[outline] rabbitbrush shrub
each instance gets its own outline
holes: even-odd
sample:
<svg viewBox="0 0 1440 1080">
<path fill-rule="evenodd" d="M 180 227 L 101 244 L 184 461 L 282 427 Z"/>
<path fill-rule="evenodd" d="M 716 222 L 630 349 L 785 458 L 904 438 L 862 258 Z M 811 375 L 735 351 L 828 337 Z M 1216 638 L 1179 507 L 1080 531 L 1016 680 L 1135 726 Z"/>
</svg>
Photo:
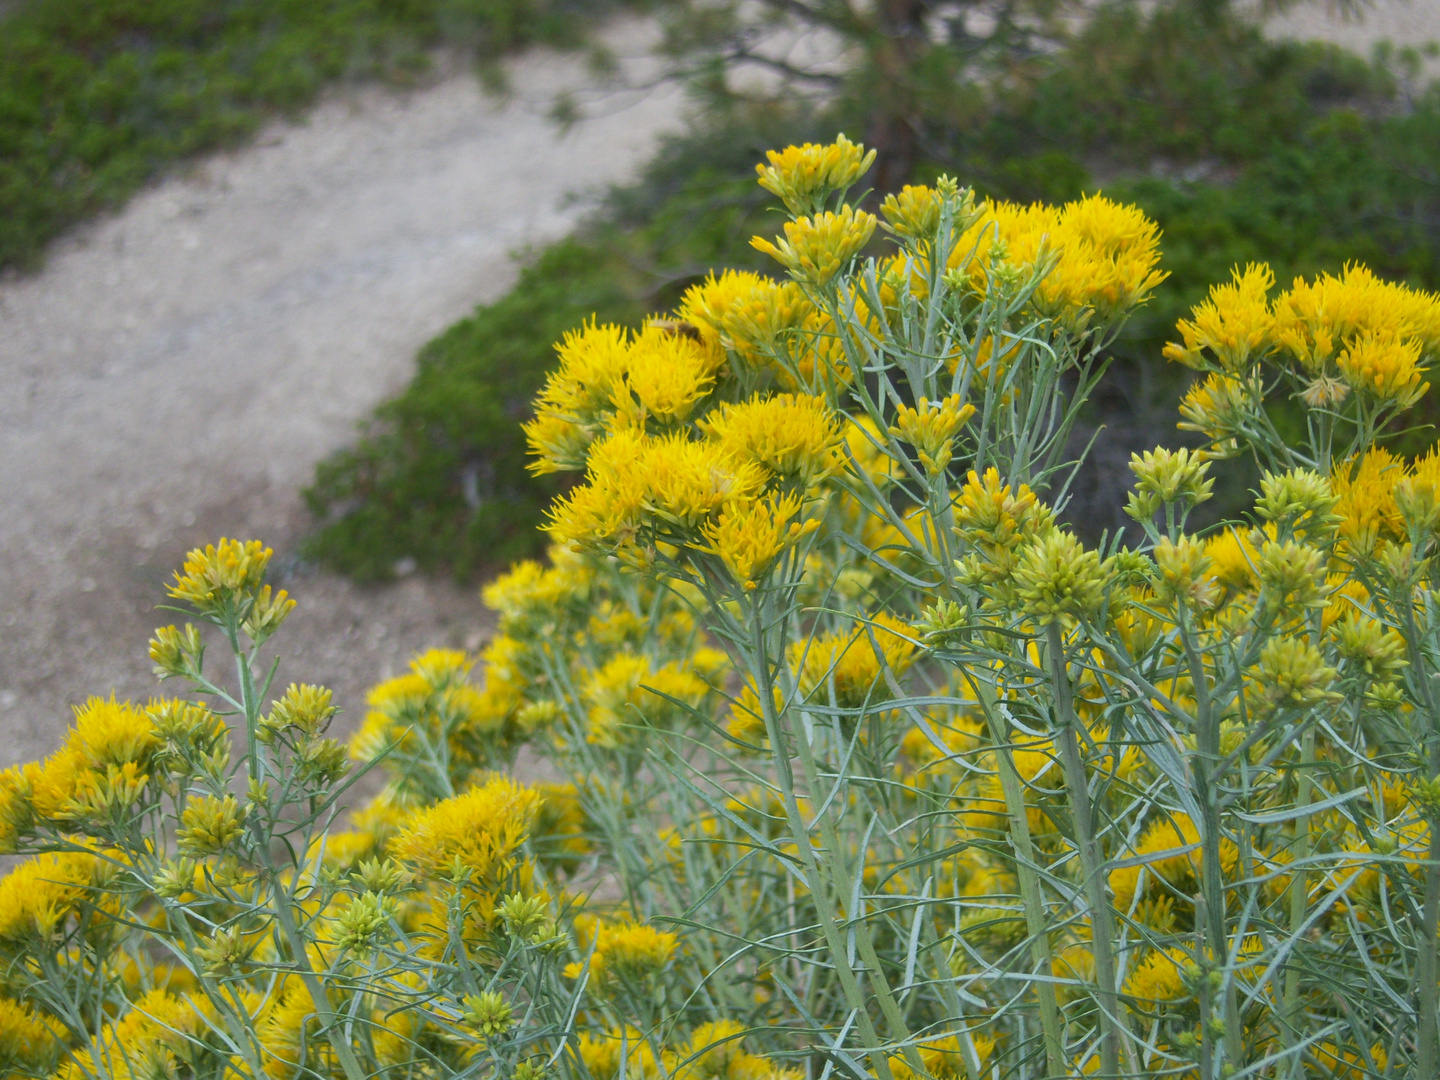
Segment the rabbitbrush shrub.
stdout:
<svg viewBox="0 0 1440 1080">
<path fill-rule="evenodd" d="M 325 689 L 279 683 L 266 646 L 292 602 L 263 584 L 268 550 L 232 540 L 192 553 L 170 592 L 192 621 L 157 631 L 150 656 L 182 696 L 138 706 L 93 699 L 55 756 L 4 774 L 3 844 L 25 856 L 0 883 L 0 1054 L 8 1074 L 69 1080 L 504 1077 L 592 1080 L 978 1080 L 996 1077 L 1436 1077 L 1439 871 L 1433 837 L 1440 808 L 1440 452 L 1407 462 L 1388 450 L 1440 344 L 1440 301 L 1352 268 L 1278 292 L 1265 266 L 1245 267 L 1183 321 L 1169 357 L 1200 372 L 1179 413 L 1203 446 L 1136 457 L 1132 538 L 1088 549 L 1056 523 L 1073 467 L 1065 441 L 1118 327 L 1157 283 L 1157 230 L 1138 210 L 1095 197 L 1057 207 L 983 203 L 948 180 L 886 197 L 880 220 L 843 202 L 868 160 L 846 141 L 774 153 L 760 180 L 791 212 L 781 238 L 755 241 L 789 272 L 784 282 L 732 271 L 693 288 L 677 312 L 632 333 L 594 323 L 568 336 L 527 431 L 538 470 L 580 474 L 550 513 L 550 564 L 521 563 L 485 593 L 501 624 L 475 672 L 464 654 L 432 651 L 376 690 L 349 749 L 324 733 L 335 709 Z M 1185 523 L 1222 468 L 1253 456 L 1263 475 L 1248 520 L 1197 537 Z M 345 818 L 346 794 L 368 768 L 385 779 L 380 795 Z M 552 779 L 532 785 L 513 776 L 522 749 Z M 890 255 L 860 259 L 878 225 L 896 241 Z M 1280 406 L 1305 426 L 1289 443 L 1276 434 Z"/>
</svg>

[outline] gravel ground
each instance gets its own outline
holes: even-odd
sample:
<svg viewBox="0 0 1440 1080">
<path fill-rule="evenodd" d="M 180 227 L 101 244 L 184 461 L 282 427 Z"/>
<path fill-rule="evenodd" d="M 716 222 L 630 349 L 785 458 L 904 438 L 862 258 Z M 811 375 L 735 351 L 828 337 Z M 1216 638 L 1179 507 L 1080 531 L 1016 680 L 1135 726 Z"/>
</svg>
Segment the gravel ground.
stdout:
<svg viewBox="0 0 1440 1080">
<path fill-rule="evenodd" d="M 154 609 L 187 548 L 225 535 L 263 538 L 277 549 L 278 577 L 301 603 L 277 642 L 286 659 L 279 677 L 330 684 L 351 722 L 360 714 L 365 687 L 400 670 L 411 653 L 429 645 L 476 646 L 489 627 L 473 591 L 417 578 L 368 589 L 299 565 L 293 550 L 307 523 L 297 494 L 320 458 L 349 440 L 357 422 L 407 381 L 418 346 L 514 279 L 510 251 L 564 234 L 599 187 L 632 176 L 662 132 L 677 126 L 681 104 L 675 92 L 631 94 L 595 89 L 576 59 L 535 51 L 513 62 L 513 95 L 504 103 L 485 98 L 463 70 L 407 94 L 372 87 L 333 95 L 299 125 L 275 125 L 250 145 L 158 183 L 113 217 L 80 229 L 54 247 L 43 273 L 0 283 L 0 646 L 0 764 L 36 757 L 57 743 L 74 704 L 95 693 L 144 698 L 157 690 L 143 652 L 152 627 L 172 617 Z M 1364 24 L 1346 23 L 1317 6 L 1297 8 L 1271 25 L 1278 35 L 1327 37 L 1362 51 L 1382 37 L 1407 45 L 1440 38 L 1440 0 L 1379 0 Z M 580 90 L 587 117 L 562 137 L 543 115 L 563 87 Z M 633 25 L 616 29 L 613 43 L 632 82 L 644 81 L 644 31 Z"/>
<path fill-rule="evenodd" d="M 678 94 L 605 92 L 593 85 L 579 59 L 536 51 L 514 61 L 509 100 L 486 99 L 468 71 L 454 71 L 420 90 L 352 89 L 327 99 L 300 125 L 276 124 L 246 148 L 211 158 L 150 188 L 115 216 L 84 227 L 57 244 L 40 274 L 0 283 L 0 700 L 0 764 L 44 754 L 59 740 L 74 704 L 93 694 L 143 698 L 157 691 L 144 651 L 152 628 L 175 617 L 154 609 L 187 548 L 225 535 L 261 538 L 276 548 L 280 581 L 301 603 L 275 644 L 286 658 L 279 678 L 329 684 L 353 723 L 368 685 L 401 669 L 412 652 L 430 645 L 476 646 L 487 630 L 486 616 L 473 590 L 413 577 L 383 588 L 364 588 L 298 564 L 293 553 L 307 521 L 297 493 L 312 477 L 314 462 L 351 439 L 356 423 L 406 383 L 419 345 L 513 281 L 512 250 L 563 236 L 598 189 L 631 176 L 680 114 Z M 647 76 L 642 29 L 628 25 L 612 35 L 632 83 Z M 557 90 L 577 89 L 587 117 L 562 136 L 545 115 Z"/>
</svg>

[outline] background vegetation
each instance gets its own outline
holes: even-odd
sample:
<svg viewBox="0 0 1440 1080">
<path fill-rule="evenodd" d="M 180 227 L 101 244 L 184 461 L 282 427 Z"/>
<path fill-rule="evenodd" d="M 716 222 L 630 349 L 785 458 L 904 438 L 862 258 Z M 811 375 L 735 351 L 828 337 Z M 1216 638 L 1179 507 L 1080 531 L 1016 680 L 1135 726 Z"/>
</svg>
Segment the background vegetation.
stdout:
<svg viewBox="0 0 1440 1080">
<path fill-rule="evenodd" d="M 274 112 L 290 112 L 310 102 L 323 85 L 338 78 L 368 76 L 405 81 L 426 70 L 430 47 L 456 45 L 487 63 L 511 47 L 534 42 L 577 44 L 587 23 L 621 5 L 620 0 L 27 0 L 0 24 L 0 267 L 34 265 L 49 240 L 87 214 L 119 204 L 166 163 L 243 138 Z"/>
<path fill-rule="evenodd" d="M 1141 206 L 1163 226 L 1167 282 L 1112 349 L 1126 377 L 1109 379 L 1091 408 L 1090 426 L 1106 426 L 1071 510 L 1096 528 L 1115 526 L 1107 484 L 1130 482 L 1124 464 L 1131 451 L 1174 436 L 1167 406 L 1181 374 L 1158 359 L 1177 318 L 1233 266 L 1264 257 L 1282 281 L 1360 260 L 1387 276 L 1427 287 L 1440 286 L 1440 93 L 1420 87 L 1418 53 L 1388 52 L 1366 60 L 1327 45 L 1271 41 L 1225 6 L 1179 1 L 1148 14 L 1123 1 L 1102 7 L 1075 41 L 1041 59 L 1014 49 L 1013 78 L 961 83 L 944 67 L 910 85 L 915 155 L 906 175 L 920 181 L 946 171 L 996 198 L 1062 200 L 1098 189 Z M 872 71 L 839 86 L 823 108 L 799 93 L 756 100 L 717 76 L 737 55 L 715 45 L 710 66 L 691 64 L 708 111 L 700 129 L 669 144 L 636 186 L 615 192 L 588 228 L 547 251 L 534 253 L 513 290 L 426 346 L 412 387 L 381 409 L 355 446 L 323 464 L 308 498 L 323 523 L 310 550 L 344 571 L 366 578 L 385 577 L 400 558 L 467 576 L 537 544 L 533 528 L 553 487 L 528 477 L 518 423 L 553 360 L 553 341 L 590 317 L 631 324 L 668 306 L 709 266 L 760 267 L 749 236 L 775 230 L 752 172 L 763 147 L 878 129 Z M 704 38 L 733 45 L 737 35 Z"/>
</svg>

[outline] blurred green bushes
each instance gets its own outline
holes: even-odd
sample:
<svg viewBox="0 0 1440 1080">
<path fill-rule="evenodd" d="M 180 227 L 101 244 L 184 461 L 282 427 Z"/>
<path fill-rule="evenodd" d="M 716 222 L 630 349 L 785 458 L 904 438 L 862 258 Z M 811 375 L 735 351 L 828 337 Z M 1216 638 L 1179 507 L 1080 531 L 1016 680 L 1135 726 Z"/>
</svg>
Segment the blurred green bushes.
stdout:
<svg viewBox="0 0 1440 1080">
<path fill-rule="evenodd" d="M 532 42 L 574 43 L 586 21 L 617 6 L 607 0 L 27 0 L 0 22 L 0 267 L 35 265 L 46 243 L 70 224 L 97 210 L 119 204 L 167 162 L 235 141 L 275 112 L 290 112 L 309 102 L 324 84 L 340 77 L 375 76 L 406 81 L 426 68 L 428 48 L 446 42 L 490 61 L 509 48 Z"/>
<path fill-rule="evenodd" d="M 1081 36 L 1038 71 L 987 93 L 972 85 L 927 88 L 917 180 L 945 171 L 997 198 L 1062 200 L 1097 189 L 1141 206 L 1161 223 L 1168 281 L 1114 347 L 1119 374 L 1098 398 L 1093 422 L 1110 426 L 1108 448 L 1093 459 L 1121 475 L 1130 450 L 1173 437 L 1175 383 L 1185 376 L 1159 359 L 1177 319 L 1234 265 L 1264 258 L 1282 281 L 1359 260 L 1384 274 L 1432 289 L 1440 285 L 1440 92 L 1416 89 L 1417 56 L 1393 53 L 1368 62 L 1331 46 L 1267 41 L 1255 27 L 1212 5 L 1180 3 L 1148 13 L 1122 2 L 1101 8 Z M 381 409 L 357 445 L 323 465 L 308 498 L 322 523 L 309 548 L 315 556 L 359 577 L 384 577 L 402 557 L 467 576 L 541 543 L 533 528 L 552 489 L 526 475 L 519 423 L 552 360 L 554 340 L 589 317 L 636 325 L 645 314 L 666 309 L 705 266 L 764 266 L 747 244 L 751 234 L 777 228 L 752 169 L 766 147 L 863 131 L 864 99 L 840 100 L 822 115 L 734 104 L 693 134 L 672 142 L 637 185 L 615 193 L 591 226 L 534 259 L 513 290 L 427 346 L 413 386 Z"/>
</svg>

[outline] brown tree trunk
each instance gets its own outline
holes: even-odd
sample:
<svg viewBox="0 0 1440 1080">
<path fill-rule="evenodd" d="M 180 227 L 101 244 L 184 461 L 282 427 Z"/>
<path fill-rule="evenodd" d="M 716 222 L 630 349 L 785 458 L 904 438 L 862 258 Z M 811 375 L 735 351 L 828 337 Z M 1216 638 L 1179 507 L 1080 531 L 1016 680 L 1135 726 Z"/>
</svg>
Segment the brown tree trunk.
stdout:
<svg viewBox="0 0 1440 1080">
<path fill-rule="evenodd" d="M 917 67 L 927 45 L 925 18 L 929 5 L 927 0 L 875 0 L 875 37 L 871 47 L 871 63 L 875 78 L 875 95 L 865 142 L 878 153 L 869 184 L 878 197 L 897 190 L 912 178 L 919 159 L 921 122 L 918 97 L 914 84 Z"/>
</svg>

